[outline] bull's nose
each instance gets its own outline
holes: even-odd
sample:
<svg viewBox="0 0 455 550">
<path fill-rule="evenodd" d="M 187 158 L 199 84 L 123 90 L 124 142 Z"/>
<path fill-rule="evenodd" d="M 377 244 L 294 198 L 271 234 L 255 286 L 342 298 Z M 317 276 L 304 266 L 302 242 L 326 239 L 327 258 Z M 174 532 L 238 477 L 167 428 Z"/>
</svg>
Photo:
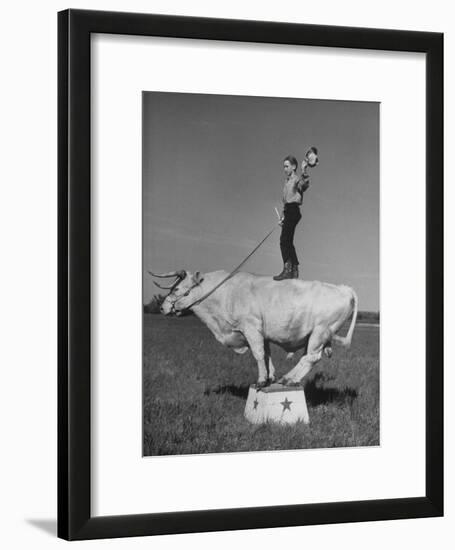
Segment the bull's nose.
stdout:
<svg viewBox="0 0 455 550">
<path fill-rule="evenodd" d="M 160 312 L 163 313 L 164 313 L 163 307 L 160 307 Z"/>
</svg>

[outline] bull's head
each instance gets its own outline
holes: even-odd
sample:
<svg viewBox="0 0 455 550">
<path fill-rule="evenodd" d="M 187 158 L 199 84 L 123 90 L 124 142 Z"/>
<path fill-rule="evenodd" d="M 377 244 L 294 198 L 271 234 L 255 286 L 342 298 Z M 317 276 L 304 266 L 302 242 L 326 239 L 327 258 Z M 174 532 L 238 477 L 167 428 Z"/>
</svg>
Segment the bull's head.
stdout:
<svg viewBox="0 0 455 550">
<path fill-rule="evenodd" d="M 203 281 L 203 277 L 199 271 L 193 273 L 183 270 L 160 274 L 156 274 L 149 271 L 149 274 L 154 277 L 167 278 L 175 278 L 171 284 L 166 286 L 158 284 L 155 280 L 154 282 L 159 288 L 166 289 L 170 291 L 161 305 L 160 311 L 165 315 L 172 314 L 179 315 L 200 297 L 198 292 L 199 286 Z"/>
</svg>

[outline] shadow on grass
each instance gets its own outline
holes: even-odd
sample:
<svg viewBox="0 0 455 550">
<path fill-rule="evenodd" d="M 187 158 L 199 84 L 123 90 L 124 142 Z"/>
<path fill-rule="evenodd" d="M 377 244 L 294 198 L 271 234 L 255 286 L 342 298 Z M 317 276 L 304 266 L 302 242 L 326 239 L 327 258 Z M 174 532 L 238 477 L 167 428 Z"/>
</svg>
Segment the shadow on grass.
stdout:
<svg viewBox="0 0 455 550">
<path fill-rule="evenodd" d="M 325 384 L 332 378 L 322 373 L 317 373 L 312 380 L 308 381 L 304 386 L 306 399 L 309 406 L 314 407 L 323 404 L 335 403 L 340 405 L 347 404 L 351 406 L 358 395 L 357 390 L 347 387 L 340 389 L 332 387 L 325 387 Z M 203 395 L 218 394 L 216 395 L 229 394 L 239 398 L 246 399 L 249 391 L 249 385 L 239 385 L 230 384 L 226 385 L 211 388 L 206 388 Z"/>
<path fill-rule="evenodd" d="M 340 404 L 347 404 L 351 406 L 358 395 L 358 393 L 355 389 L 346 387 L 340 390 L 332 387 L 323 387 L 324 383 L 331 379 L 322 373 L 317 373 L 312 380 L 306 383 L 304 387 L 305 391 L 305 395 L 308 405 L 314 407 L 323 404 L 335 403 Z"/>
<path fill-rule="evenodd" d="M 228 393 L 236 397 L 239 397 L 245 399 L 247 398 L 249 390 L 249 385 L 237 385 L 229 384 L 229 385 L 214 387 L 216 388 L 208 388 L 204 390 L 204 395 L 209 395 L 213 393 L 216 394 L 224 394 Z"/>
</svg>

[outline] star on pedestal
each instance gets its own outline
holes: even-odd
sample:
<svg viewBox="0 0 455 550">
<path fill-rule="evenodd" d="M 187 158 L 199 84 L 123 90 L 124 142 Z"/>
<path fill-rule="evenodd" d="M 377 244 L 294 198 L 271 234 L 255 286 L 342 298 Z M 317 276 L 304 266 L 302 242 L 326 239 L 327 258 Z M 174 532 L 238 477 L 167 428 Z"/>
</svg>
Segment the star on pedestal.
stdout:
<svg viewBox="0 0 455 550">
<path fill-rule="evenodd" d="M 288 400 L 286 396 L 285 400 L 280 404 L 283 406 L 283 413 L 287 408 L 290 412 L 291 409 L 290 406 L 293 402 Z"/>
<path fill-rule="evenodd" d="M 257 399 L 255 399 L 253 403 L 253 409 L 256 410 L 258 406 L 259 403 Z"/>
</svg>

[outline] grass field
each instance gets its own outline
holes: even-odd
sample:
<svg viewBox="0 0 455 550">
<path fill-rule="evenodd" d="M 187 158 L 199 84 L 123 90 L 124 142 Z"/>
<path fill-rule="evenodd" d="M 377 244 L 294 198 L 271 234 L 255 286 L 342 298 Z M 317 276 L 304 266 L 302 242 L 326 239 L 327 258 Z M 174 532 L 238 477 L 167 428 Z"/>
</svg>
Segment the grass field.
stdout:
<svg viewBox="0 0 455 550">
<path fill-rule="evenodd" d="M 305 389 L 311 424 L 298 423 L 291 426 L 281 426 L 273 424 L 252 425 L 243 416 L 249 385 L 257 381 L 257 365 L 250 352 L 240 356 L 218 343 L 206 327 L 194 316 L 175 318 L 146 314 L 144 318 L 143 425 L 143 455 L 192 454 L 289 449 L 379 445 L 379 327 L 356 325 L 351 349 L 347 350 L 335 345 L 332 359 L 323 358 L 305 380 Z M 286 361 L 284 351 L 272 345 L 272 358 L 279 377 L 297 363 L 298 353 L 292 361 Z"/>
</svg>

